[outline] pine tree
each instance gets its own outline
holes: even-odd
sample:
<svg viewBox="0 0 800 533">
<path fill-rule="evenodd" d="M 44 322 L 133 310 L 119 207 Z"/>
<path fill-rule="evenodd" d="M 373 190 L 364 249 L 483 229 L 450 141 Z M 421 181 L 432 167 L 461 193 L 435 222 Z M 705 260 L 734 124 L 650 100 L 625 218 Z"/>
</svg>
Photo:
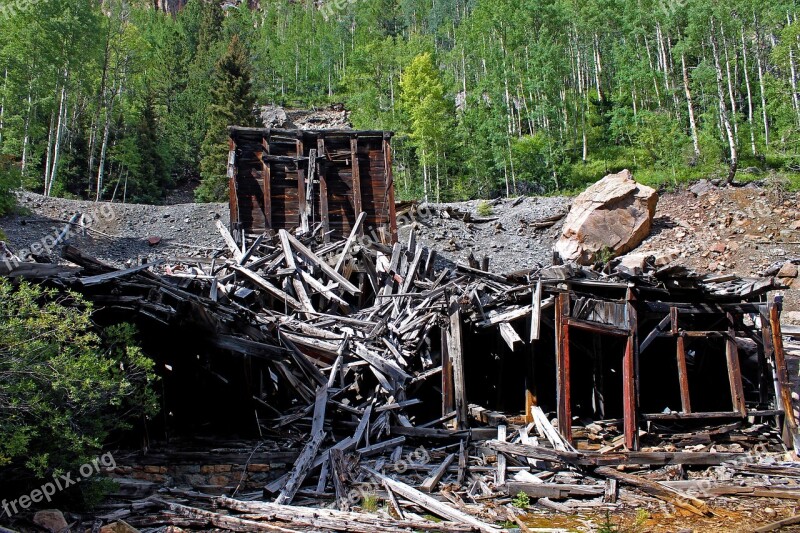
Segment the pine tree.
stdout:
<svg viewBox="0 0 800 533">
<path fill-rule="evenodd" d="M 249 63 L 243 46 L 236 35 L 232 39 L 225 54 L 216 63 L 212 78 L 211 97 L 206 133 L 201 150 L 202 159 L 200 164 L 202 181 L 195 194 L 198 201 L 221 201 L 226 197 L 227 191 L 226 165 L 228 150 L 228 138 L 227 127 L 231 125 L 252 125 L 254 121 L 254 113 L 255 99 L 251 91 L 251 77 Z"/>
</svg>

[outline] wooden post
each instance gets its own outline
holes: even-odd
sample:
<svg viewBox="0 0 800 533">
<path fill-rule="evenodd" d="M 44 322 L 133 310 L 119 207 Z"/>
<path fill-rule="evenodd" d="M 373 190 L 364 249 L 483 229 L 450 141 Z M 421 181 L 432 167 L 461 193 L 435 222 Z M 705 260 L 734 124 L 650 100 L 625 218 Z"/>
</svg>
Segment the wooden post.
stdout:
<svg viewBox="0 0 800 533">
<path fill-rule="evenodd" d="M 448 350 L 448 334 L 446 329 L 443 328 L 441 338 L 442 362 L 442 370 L 441 374 L 442 386 L 442 416 L 446 416 L 455 410 L 455 404 L 453 386 L 453 370 L 451 361 Z"/>
<path fill-rule="evenodd" d="M 363 211 L 362 204 L 362 198 L 360 176 L 360 171 L 358 157 L 358 137 L 354 134 L 350 138 L 351 150 L 351 164 L 353 188 L 353 197 L 354 215 L 356 216 Z"/>
<path fill-rule="evenodd" d="M 398 234 L 396 214 L 395 196 L 393 174 L 393 154 L 389 136 L 385 135 L 383 141 L 383 146 L 385 170 L 385 181 L 387 192 L 389 216 L 389 221 L 392 245 L 398 242 Z"/>
<path fill-rule="evenodd" d="M 572 443 L 571 424 L 570 375 L 569 338 L 569 326 L 567 320 L 570 311 L 570 298 L 569 293 L 559 293 L 557 297 L 555 315 L 557 388 L 557 414 L 559 431 L 566 441 Z"/>
<path fill-rule="evenodd" d="M 235 148 L 236 146 L 233 137 L 229 137 L 229 153 L 227 169 L 227 175 L 229 182 L 229 198 L 230 220 L 230 232 L 235 235 L 239 233 L 237 230 L 239 223 L 239 219 L 238 200 L 236 182 L 236 170 L 235 165 L 236 155 Z"/>
<path fill-rule="evenodd" d="M 449 315 L 450 319 L 447 340 L 448 353 L 452 364 L 453 371 L 454 397 L 457 425 L 457 429 L 461 430 L 468 428 L 467 411 L 467 402 L 465 386 L 465 374 L 464 370 L 462 326 L 460 305 L 458 301 L 458 297 L 454 296 L 450 300 Z"/>
<path fill-rule="evenodd" d="M 776 302 L 768 303 L 769 315 L 769 322 L 772 336 L 773 360 L 775 366 L 776 384 L 776 406 L 781 406 L 784 411 L 784 441 L 787 446 L 792 446 L 796 453 L 800 453 L 800 438 L 798 434 L 798 423 L 795 417 L 791 394 L 791 383 L 789 379 L 784 352 L 780 322 L 780 304 Z"/>
<path fill-rule="evenodd" d="M 623 362 L 623 404 L 624 426 L 624 438 L 626 447 L 631 450 L 638 450 L 638 428 L 637 411 L 638 389 L 636 385 L 636 361 L 638 353 L 637 340 L 637 334 L 638 322 L 634 302 L 635 298 L 632 290 L 628 288 L 626 295 L 626 315 L 629 331 Z"/>
<path fill-rule="evenodd" d="M 304 154 L 304 147 L 303 142 L 300 138 L 296 141 L 297 151 L 297 182 L 298 206 L 300 222 L 300 225 L 303 232 L 309 232 L 308 208 L 306 200 L 306 181 L 305 170 L 301 168 L 300 159 Z"/>
<path fill-rule="evenodd" d="M 327 167 L 324 159 L 322 159 L 316 165 L 316 170 L 320 185 L 320 190 L 319 194 L 320 200 L 320 213 L 321 221 L 323 226 L 324 242 L 330 242 L 330 236 L 326 234 L 329 230 L 329 211 L 328 200 Z M 323 158 L 326 156 L 325 147 L 325 142 L 324 138 L 321 134 L 317 141 L 317 156 Z"/>
<path fill-rule="evenodd" d="M 269 141 L 268 137 L 262 137 L 262 150 L 261 157 L 262 169 L 263 191 L 264 207 L 265 229 L 272 229 L 272 219 L 271 215 L 272 211 L 271 200 L 271 164 L 264 160 L 264 156 L 270 154 Z"/>
<path fill-rule="evenodd" d="M 676 352 L 679 382 L 682 410 L 683 413 L 687 414 L 691 413 L 690 391 L 688 381 L 688 372 L 686 360 L 685 345 L 685 339 L 679 333 L 678 310 L 675 306 L 670 308 L 671 326 L 671 332 L 676 338 L 677 345 Z"/>
<path fill-rule="evenodd" d="M 731 393 L 732 409 L 739 412 L 744 418 L 747 414 L 747 410 L 744 395 L 742 379 L 738 354 L 738 349 L 735 339 L 735 320 L 731 312 L 727 313 L 728 327 L 727 335 L 725 340 L 727 365 L 730 388 Z"/>
</svg>

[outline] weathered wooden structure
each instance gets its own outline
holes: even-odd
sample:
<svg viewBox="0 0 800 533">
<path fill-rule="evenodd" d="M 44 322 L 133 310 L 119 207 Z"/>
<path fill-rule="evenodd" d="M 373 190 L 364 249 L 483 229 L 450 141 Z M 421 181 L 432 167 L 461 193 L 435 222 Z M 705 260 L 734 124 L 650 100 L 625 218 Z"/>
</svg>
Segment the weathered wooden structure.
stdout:
<svg viewBox="0 0 800 533">
<path fill-rule="evenodd" d="M 307 233 L 317 224 L 321 224 L 327 239 L 337 239 L 349 234 L 361 212 L 367 213 L 361 231 L 384 243 L 394 243 L 397 239 L 392 164 L 391 133 L 380 131 L 332 130 L 291 130 L 237 127 L 230 127 L 230 151 L 228 163 L 228 174 L 230 189 L 230 229 L 238 243 L 244 235 L 259 235 L 268 230 L 297 229 Z"/>
</svg>

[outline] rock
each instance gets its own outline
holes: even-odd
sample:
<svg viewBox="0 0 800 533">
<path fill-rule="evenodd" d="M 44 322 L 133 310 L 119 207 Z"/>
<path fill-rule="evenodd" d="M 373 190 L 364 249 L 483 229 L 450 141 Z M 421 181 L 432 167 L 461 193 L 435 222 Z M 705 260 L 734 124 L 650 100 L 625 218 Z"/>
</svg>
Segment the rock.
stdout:
<svg viewBox="0 0 800 533">
<path fill-rule="evenodd" d="M 603 254 L 609 254 L 612 258 L 623 254 L 638 246 L 649 233 L 655 212 L 658 196 L 654 189 L 636 183 L 627 169 L 618 174 L 608 175 L 590 187 L 576 198 L 567 216 L 558 241 L 555 246 L 555 251 L 563 261 L 573 261 L 585 265 L 592 264 Z"/>
<path fill-rule="evenodd" d="M 711 251 L 713 252 L 720 253 L 724 253 L 726 250 L 726 244 L 721 242 L 717 242 L 711 247 Z"/>
<path fill-rule="evenodd" d="M 653 255 L 645 252 L 641 252 L 637 253 L 630 253 L 625 255 L 620 258 L 620 266 L 623 266 L 632 270 L 635 268 L 643 269 L 648 261 L 648 259 L 653 260 Z"/>
<path fill-rule="evenodd" d="M 161 238 L 156 236 L 152 236 L 147 239 L 147 241 L 149 246 L 156 246 L 161 243 Z"/>
<path fill-rule="evenodd" d="M 689 188 L 689 191 L 697 197 L 703 196 L 709 192 L 714 188 L 712 184 L 706 179 L 702 179 Z"/>
<path fill-rule="evenodd" d="M 49 510 L 44 510 L 36 512 L 34 516 L 33 521 L 36 525 L 52 533 L 69 531 L 69 526 L 66 521 L 62 512 L 56 509 Z"/>
<path fill-rule="evenodd" d="M 139 530 L 134 528 L 124 521 L 121 520 L 116 522 L 106 525 L 100 528 L 100 533 L 139 533 Z"/>
<path fill-rule="evenodd" d="M 796 278 L 798 275 L 798 267 L 790 262 L 785 262 L 778 272 L 778 277 L 789 278 Z"/>
</svg>

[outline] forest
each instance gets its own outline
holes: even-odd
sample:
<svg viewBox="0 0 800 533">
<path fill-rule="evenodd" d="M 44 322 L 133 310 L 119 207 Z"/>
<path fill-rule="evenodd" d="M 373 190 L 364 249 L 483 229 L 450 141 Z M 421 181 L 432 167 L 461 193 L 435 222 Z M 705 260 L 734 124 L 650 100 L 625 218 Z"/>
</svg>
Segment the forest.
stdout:
<svg viewBox="0 0 800 533">
<path fill-rule="evenodd" d="M 792 188 L 800 170 L 800 103 L 797 86 L 800 38 L 796 1 L 628 0 L 366 0 L 226 2 L 190 0 L 179 11 L 167 13 L 142 0 L 0 0 L 0 188 L 21 187 L 48 195 L 112 201 L 161 203 L 175 186 L 200 183 L 194 194 L 199 202 L 225 197 L 226 125 L 257 125 L 257 106 L 269 104 L 303 108 L 345 103 L 355 128 L 395 130 L 397 196 L 442 201 L 524 194 L 571 193 L 613 171 L 629 167 L 642 182 L 668 188 L 699 177 L 738 182 L 769 179 Z"/>
</svg>

